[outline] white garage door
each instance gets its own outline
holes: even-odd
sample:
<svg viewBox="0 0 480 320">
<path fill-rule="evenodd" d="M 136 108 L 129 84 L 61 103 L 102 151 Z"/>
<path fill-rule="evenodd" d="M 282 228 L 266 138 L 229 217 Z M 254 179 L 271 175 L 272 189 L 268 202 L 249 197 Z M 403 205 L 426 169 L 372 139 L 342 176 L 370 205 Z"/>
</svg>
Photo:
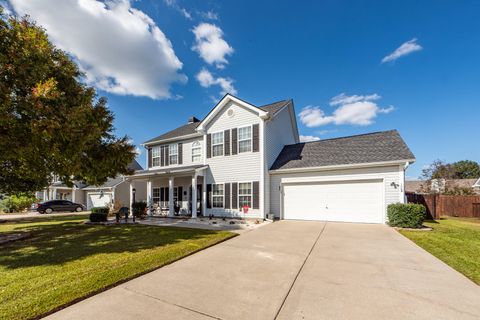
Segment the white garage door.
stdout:
<svg viewBox="0 0 480 320">
<path fill-rule="evenodd" d="M 370 180 L 366 181 L 340 181 L 332 182 L 288 184 L 284 185 L 284 219 L 313 220 L 376 223 L 383 223 L 383 182 L 380 180 Z"/>
<path fill-rule="evenodd" d="M 93 207 L 102 207 L 109 206 L 109 203 L 110 205 L 112 199 L 112 195 L 109 193 L 102 193 L 104 194 L 98 193 L 89 193 L 88 196 L 87 208 L 90 209 Z"/>
</svg>

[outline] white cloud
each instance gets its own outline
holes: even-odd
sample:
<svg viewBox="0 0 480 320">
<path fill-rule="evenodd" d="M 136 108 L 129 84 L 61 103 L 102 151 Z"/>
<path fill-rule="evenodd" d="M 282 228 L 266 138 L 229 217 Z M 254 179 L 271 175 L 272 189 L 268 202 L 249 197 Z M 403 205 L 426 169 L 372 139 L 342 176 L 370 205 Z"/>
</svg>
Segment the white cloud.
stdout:
<svg viewBox="0 0 480 320">
<path fill-rule="evenodd" d="M 384 57 L 381 62 L 383 63 L 390 62 L 394 61 L 401 57 L 423 49 L 422 46 L 417 43 L 417 40 L 418 39 L 414 38 L 404 43 L 393 52 L 390 54 Z"/>
<path fill-rule="evenodd" d="M 329 104 L 332 106 L 342 105 L 356 102 L 361 101 L 372 101 L 377 100 L 381 98 L 381 96 L 377 94 L 365 95 L 356 95 L 348 96 L 344 93 L 341 93 L 331 99 Z"/>
<path fill-rule="evenodd" d="M 331 115 L 326 115 L 324 111 L 318 106 L 308 106 L 302 109 L 299 115 L 301 122 L 308 127 L 316 127 L 329 124 L 335 124 L 339 125 L 343 124 L 360 125 L 369 125 L 373 123 L 378 114 L 386 114 L 392 112 L 394 109 L 393 105 L 387 108 L 380 108 L 373 100 L 377 100 L 381 97 L 377 94 L 362 96 L 355 95 L 353 96 L 349 96 L 342 94 L 335 97 L 331 100 L 330 104 L 335 106 L 340 105 Z"/>
<path fill-rule="evenodd" d="M 170 90 L 171 84 L 175 82 L 185 83 L 187 77 L 179 72 L 182 67 L 182 63 L 175 54 L 170 41 L 150 17 L 143 12 L 131 7 L 130 1 L 122 0 L 102 2 L 94 0 L 45 0 L 41 1 L 21 0 L 11 0 L 11 4 L 16 12 L 21 15 L 28 14 L 42 26 L 45 27 L 50 38 L 58 47 L 70 53 L 78 62 L 81 68 L 86 74 L 87 83 L 105 91 L 122 95 L 144 96 L 156 99 L 173 98 Z"/>
<path fill-rule="evenodd" d="M 176 0 L 164 0 L 165 5 L 174 9 L 181 13 L 184 17 L 190 20 L 193 20 L 191 13 L 187 10 L 185 8 L 181 7 L 178 5 Z"/>
<path fill-rule="evenodd" d="M 222 70 L 228 62 L 226 56 L 233 54 L 234 50 L 222 37 L 224 32 L 216 25 L 208 23 L 201 23 L 192 30 L 195 36 L 195 45 L 191 48 L 198 53 L 203 60 L 209 64 L 213 65 Z"/>
<path fill-rule="evenodd" d="M 222 95 L 229 93 L 233 95 L 237 94 L 237 90 L 233 87 L 233 79 L 220 77 L 216 78 L 206 69 L 204 67 L 196 76 L 196 78 L 202 87 L 207 88 L 216 85 L 220 86 Z"/>
<path fill-rule="evenodd" d="M 299 138 L 300 138 L 300 142 L 309 142 L 316 141 L 320 140 L 320 138 L 316 136 L 308 135 L 300 135 Z"/>
<path fill-rule="evenodd" d="M 218 20 L 218 14 L 215 12 L 210 10 L 208 11 L 204 11 L 198 12 L 198 14 L 202 19 L 211 20 Z"/>
<path fill-rule="evenodd" d="M 181 8 L 179 9 L 181 13 L 182 13 L 184 17 L 190 20 L 192 20 L 192 16 L 191 13 L 184 8 Z"/>
</svg>

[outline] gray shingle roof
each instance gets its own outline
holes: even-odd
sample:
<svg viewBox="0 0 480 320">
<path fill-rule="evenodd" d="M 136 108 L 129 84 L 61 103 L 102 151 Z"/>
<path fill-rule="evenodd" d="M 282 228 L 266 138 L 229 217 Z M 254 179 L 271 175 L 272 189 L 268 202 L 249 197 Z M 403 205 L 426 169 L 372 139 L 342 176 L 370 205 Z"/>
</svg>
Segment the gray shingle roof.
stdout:
<svg viewBox="0 0 480 320">
<path fill-rule="evenodd" d="M 86 190 L 92 190 L 97 189 L 110 188 L 115 186 L 120 183 L 124 181 L 124 179 L 122 176 L 118 176 L 114 178 L 108 178 L 106 182 L 103 184 L 99 186 L 96 186 L 90 185 L 84 188 Z"/>
<path fill-rule="evenodd" d="M 414 159 L 414 156 L 399 134 L 397 130 L 390 130 L 392 131 L 377 132 L 347 137 L 328 139 L 312 142 L 294 144 L 285 146 L 273 164 L 270 170 L 303 168 L 362 163 L 368 163 Z"/>
<path fill-rule="evenodd" d="M 183 136 L 196 133 L 195 129 L 196 129 L 200 122 L 196 122 L 192 123 L 189 123 L 185 125 L 179 127 L 161 135 L 149 140 L 143 143 L 147 143 L 156 141 L 169 139 Z"/>
<path fill-rule="evenodd" d="M 196 129 L 201 122 L 190 123 L 179 127 L 168 132 L 151 139 L 144 142 L 145 144 L 153 142 L 158 141 L 180 137 L 196 133 L 195 129 Z M 288 103 L 291 100 L 283 100 L 257 107 L 264 110 L 268 112 L 273 115 Z"/>
<path fill-rule="evenodd" d="M 135 171 L 139 170 L 143 170 L 143 167 L 134 159 L 127 167 L 127 168 L 132 170 Z"/>
<path fill-rule="evenodd" d="M 258 107 L 268 112 L 272 115 L 273 115 L 286 105 L 289 101 L 290 100 L 282 100 L 280 101 Z"/>
</svg>

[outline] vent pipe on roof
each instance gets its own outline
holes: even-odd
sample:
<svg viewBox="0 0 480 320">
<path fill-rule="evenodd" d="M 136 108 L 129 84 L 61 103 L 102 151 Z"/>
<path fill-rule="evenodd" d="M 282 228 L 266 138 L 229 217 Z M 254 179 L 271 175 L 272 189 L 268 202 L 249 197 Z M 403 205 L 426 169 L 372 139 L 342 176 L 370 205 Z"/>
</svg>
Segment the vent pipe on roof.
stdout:
<svg viewBox="0 0 480 320">
<path fill-rule="evenodd" d="M 193 116 L 189 118 L 188 121 L 189 124 L 194 123 L 200 122 L 198 121 L 200 120 L 195 117 Z"/>
</svg>

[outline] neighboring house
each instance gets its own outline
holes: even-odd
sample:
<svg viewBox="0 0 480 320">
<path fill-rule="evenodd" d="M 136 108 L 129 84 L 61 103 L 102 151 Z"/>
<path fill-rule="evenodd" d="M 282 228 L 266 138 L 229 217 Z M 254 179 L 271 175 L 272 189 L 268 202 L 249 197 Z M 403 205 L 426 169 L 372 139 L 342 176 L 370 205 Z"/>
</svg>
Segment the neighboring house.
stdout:
<svg viewBox="0 0 480 320">
<path fill-rule="evenodd" d="M 411 193 L 416 193 L 421 194 L 433 192 L 437 193 L 441 193 L 447 190 L 451 190 L 455 188 L 460 188 L 471 189 L 475 193 L 480 194 L 480 179 L 432 179 L 431 181 L 417 180 L 410 181 L 406 181 L 406 192 Z"/>
<path fill-rule="evenodd" d="M 148 150 L 147 169 L 139 171 L 129 177 L 132 189 L 139 182 L 147 183 L 147 198 L 150 203 L 167 208 L 171 217 L 177 212 L 195 217 L 212 215 L 233 217 L 297 219 L 382 223 L 386 222 L 386 208 L 389 203 L 404 202 L 404 180 L 406 167 L 416 159 L 396 130 L 304 143 L 300 143 L 293 100 L 285 100 L 262 106 L 256 106 L 228 94 L 200 121 L 193 117 L 184 125 L 145 142 L 144 146 Z"/>
<path fill-rule="evenodd" d="M 73 187 L 69 187 L 59 180 L 54 178 L 54 182 L 50 186 L 44 190 L 36 193 L 36 197 L 42 201 L 55 200 L 68 200 L 85 205 L 89 210 L 93 207 L 109 206 L 111 204 L 116 203 L 122 206 L 129 206 L 131 201 L 130 194 L 130 185 L 125 176 L 121 175 L 114 178 L 110 178 L 103 184 L 99 186 L 93 186 L 84 184 L 84 183 L 75 181 Z M 146 193 L 146 184 L 137 183 L 138 195 L 136 201 L 146 200 L 145 196 L 141 197 Z M 135 171 L 144 170 L 135 159 L 127 168 Z"/>
</svg>

